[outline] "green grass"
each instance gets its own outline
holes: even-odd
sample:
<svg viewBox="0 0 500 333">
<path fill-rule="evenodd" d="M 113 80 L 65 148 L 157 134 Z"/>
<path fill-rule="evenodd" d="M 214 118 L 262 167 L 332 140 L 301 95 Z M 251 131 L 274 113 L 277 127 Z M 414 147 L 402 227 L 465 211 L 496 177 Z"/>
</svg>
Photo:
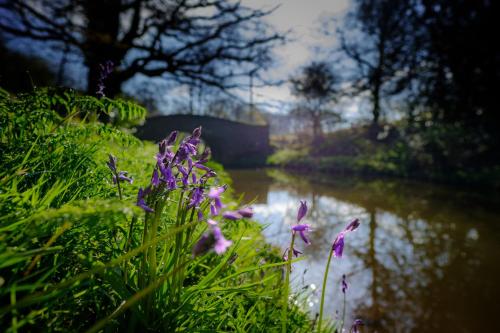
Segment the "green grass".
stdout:
<svg viewBox="0 0 500 333">
<path fill-rule="evenodd" d="M 243 220 L 223 223 L 223 233 L 235 243 L 223 256 L 210 253 L 193 259 L 190 249 L 206 228 L 205 224 L 184 218 L 180 224 L 177 211 L 181 192 L 172 192 L 165 202 L 165 208 L 159 216 L 157 232 L 144 241 L 145 213 L 135 205 L 138 188 L 149 184 L 157 147 L 150 143 L 138 141 L 125 130 L 95 122 L 97 112 L 104 112 L 114 116 L 114 125 L 137 122 L 146 115 L 144 111 L 124 101 L 99 100 L 77 96 L 72 93 L 41 90 L 23 96 L 12 97 L 2 90 L 0 94 L 0 325 L 5 332 L 43 331 L 58 332 L 103 331 L 211 332 L 215 331 L 240 332 L 270 332 L 279 331 L 283 288 L 282 274 L 283 264 L 278 251 L 266 244 L 257 223 Z M 117 157 L 119 169 L 128 171 L 134 178 L 133 184 L 122 183 L 123 200 L 119 199 L 111 174 L 105 163 L 110 152 Z M 287 325 L 290 332 L 311 332 L 311 322 L 306 313 L 289 303 Z M 219 177 L 211 180 L 210 185 L 231 183 L 221 166 L 211 161 L 210 167 L 217 171 Z M 224 198 L 229 208 L 239 204 L 228 190 Z M 154 275 L 150 275 L 152 266 L 151 257 L 144 263 L 145 253 L 155 253 Z M 185 237 L 187 230 L 192 231 L 192 238 Z"/>
</svg>

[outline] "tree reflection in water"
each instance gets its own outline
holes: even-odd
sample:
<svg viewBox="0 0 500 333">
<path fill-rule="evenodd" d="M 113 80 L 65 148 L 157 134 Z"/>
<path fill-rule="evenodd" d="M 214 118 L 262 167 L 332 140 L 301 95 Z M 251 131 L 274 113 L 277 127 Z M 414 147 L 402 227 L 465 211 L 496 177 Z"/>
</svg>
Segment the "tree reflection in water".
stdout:
<svg viewBox="0 0 500 333">
<path fill-rule="evenodd" d="M 262 171 L 231 171 L 236 193 L 245 193 L 245 200 L 256 198 L 256 218 L 267 226 L 263 231 L 271 243 L 284 247 L 288 239 L 289 226 L 294 222 L 297 202 L 305 198 L 310 204 L 308 222 L 315 228 L 311 234 L 312 245 L 303 250 L 308 259 L 295 264 L 293 284 L 296 290 L 301 290 L 304 284 L 319 286 L 330 247 L 334 237 L 351 218 L 358 217 L 361 221 L 361 227 L 347 239 L 344 257 L 333 262 L 329 282 L 329 293 L 324 311 L 334 317 L 341 311 L 342 301 L 340 282 L 342 274 L 347 274 L 351 286 L 348 291 L 348 318 L 362 317 L 366 324 L 363 332 L 475 332 L 495 328 L 495 315 L 499 312 L 500 288 L 500 227 L 498 219 L 500 211 L 499 198 L 427 184 L 392 180 L 366 180 L 347 178 L 340 180 L 300 177 L 274 170 Z M 317 311 L 317 298 L 311 297 L 311 314 Z"/>
</svg>

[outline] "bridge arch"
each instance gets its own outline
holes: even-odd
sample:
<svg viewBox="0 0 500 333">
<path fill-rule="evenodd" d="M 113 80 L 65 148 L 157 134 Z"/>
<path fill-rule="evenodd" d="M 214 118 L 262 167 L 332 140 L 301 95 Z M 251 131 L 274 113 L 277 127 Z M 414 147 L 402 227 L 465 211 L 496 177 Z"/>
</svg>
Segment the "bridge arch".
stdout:
<svg viewBox="0 0 500 333">
<path fill-rule="evenodd" d="M 157 142 L 166 137 L 171 131 L 176 130 L 184 132 L 190 132 L 198 126 L 202 126 L 202 138 L 212 150 L 213 159 L 227 166 L 237 167 L 254 166 L 261 166 L 265 164 L 267 156 L 272 152 L 269 142 L 269 126 L 251 125 L 209 116 L 187 115 L 160 115 L 147 118 L 145 123 L 137 128 L 136 136 L 144 140 L 149 140 Z"/>
</svg>

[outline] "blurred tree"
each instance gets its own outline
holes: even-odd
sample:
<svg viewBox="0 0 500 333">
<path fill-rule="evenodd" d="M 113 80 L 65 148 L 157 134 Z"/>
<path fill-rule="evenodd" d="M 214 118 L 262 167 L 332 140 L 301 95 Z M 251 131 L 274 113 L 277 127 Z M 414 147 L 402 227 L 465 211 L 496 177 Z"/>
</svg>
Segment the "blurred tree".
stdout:
<svg viewBox="0 0 500 333">
<path fill-rule="evenodd" d="M 313 62 L 303 68 L 301 72 L 295 77 L 291 78 L 292 89 L 292 93 L 301 99 L 298 105 L 291 112 L 297 115 L 307 117 L 311 122 L 314 142 L 318 142 L 322 136 L 322 122 L 330 119 L 340 120 L 340 115 L 333 110 L 333 104 L 337 99 L 338 95 L 338 91 L 336 87 L 337 80 L 328 64 L 324 62 Z"/>
<path fill-rule="evenodd" d="M 415 56 L 414 45 L 411 41 L 412 19 L 415 8 L 407 1 L 375 0 L 357 0 L 354 4 L 353 9 L 347 16 L 343 27 L 337 30 L 337 34 L 340 38 L 340 47 L 344 54 L 352 61 L 354 69 L 348 78 L 351 84 L 348 92 L 352 95 L 359 95 L 368 92 L 371 103 L 372 123 L 378 125 L 381 114 L 381 101 L 390 96 L 401 93 L 409 84 L 413 75 Z"/>
<path fill-rule="evenodd" d="M 496 42 L 496 33 L 500 28 L 500 16 L 499 7 L 496 2 L 487 0 L 410 0 L 356 0 L 341 29 L 337 31 L 340 38 L 341 50 L 355 65 L 355 70 L 350 78 L 353 93 L 369 92 L 372 103 L 373 123 L 378 122 L 381 110 L 381 102 L 396 94 L 403 93 L 411 104 L 413 109 L 431 110 L 433 123 L 459 123 L 476 130 L 485 130 L 493 136 L 500 137 L 500 115 L 497 110 L 496 91 L 499 82 L 500 70 L 500 51 Z"/>
<path fill-rule="evenodd" d="M 272 12 L 246 8 L 239 2 L 224 0 L 73 0 L 0 0 L 0 30 L 14 36 L 42 41 L 62 43 L 70 47 L 71 51 L 81 53 L 88 68 L 87 83 L 87 92 L 94 95 L 98 89 L 100 74 L 100 65 L 110 61 L 115 64 L 113 72 L 106 80 L 106 94 L 112 97 L 120 91 L 122 83 L 139 74 L 151 77 L 166 75 L 181 83 L 190 84 L 194 81 L 224 89 L 238 86 L 241 78 L 266 66 L 270 60 L 270 47 L 283 38 L 274 32 L 260 19 Z"/>
<path fill-rule="evenodd" d="M 500 15 L 498 2 L 486 0 L 469 1 L 465 0 L 423 0 L 420 4 L 415 38 L 420 37 L 420 88 L 419 93 L 426 105 L 431 107 L 434 113 L 434 121 L 450 123 L 459 122 L 466 126 L 484 130 L 500 138 L 500 116 L 498 110 L 497 93 L 500 75 L 500 51 L 498 47 L 497 36 L 500 26 Z"/>
<path fill-rule="evenodd" d="M 31 91 L 34 87 L 52 85 L 55 83 L 55 75 L 46 63 L 41 59 L 24 55 L 7 49 L 0 42 L 0 62 L 3 66 L 0 66 L 0 86 L 9 91 L 15 93 Z"/>
</svg>

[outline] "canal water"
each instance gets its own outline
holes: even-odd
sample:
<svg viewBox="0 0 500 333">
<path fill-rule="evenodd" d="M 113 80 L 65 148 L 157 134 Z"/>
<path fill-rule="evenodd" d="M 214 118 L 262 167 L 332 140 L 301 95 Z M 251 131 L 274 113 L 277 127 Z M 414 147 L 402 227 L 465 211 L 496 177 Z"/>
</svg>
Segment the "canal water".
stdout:
<svg viewBox="0 0 500 333">
<path fill-rule="evenodd" d="M 467 191 L 423 183 L 382 179 L 362 179 L 339 177 L 295 175 L 278 170 L 229 170 L 236 194 L 244 194 L 244 201 L 255 200 L 255 218 L 265 227 L 263 232 L 268 241 L 284 250 L 290 240 L 290 226 L 295 224 L 299 200 L 307 200 L 310 210 L 304 221 L 313 227 L 310 237 L 312 244 L 306 247 L 299 239 L 297 248 L 304 253 L 305 259 L 295 264 L 292 273 L 292 286 L 300 296 L 297 302 L 315 316 L 318 311 L 324 268 L 333 239 L 352 219 L 360 218 L 360 228 L 346 236 L 343 258 L 333 258 L 327 286 L 325 313 L 331 318 L 342 318 L 344 300 L 341 288 L 341 275 L 346 274 L 349 287 L 346 294 L 346 326 L 356 318 L 361 318 L 366 324 L 361 332 L 500 332 L 500 198 L 474 191 Z"/>
</svg>

